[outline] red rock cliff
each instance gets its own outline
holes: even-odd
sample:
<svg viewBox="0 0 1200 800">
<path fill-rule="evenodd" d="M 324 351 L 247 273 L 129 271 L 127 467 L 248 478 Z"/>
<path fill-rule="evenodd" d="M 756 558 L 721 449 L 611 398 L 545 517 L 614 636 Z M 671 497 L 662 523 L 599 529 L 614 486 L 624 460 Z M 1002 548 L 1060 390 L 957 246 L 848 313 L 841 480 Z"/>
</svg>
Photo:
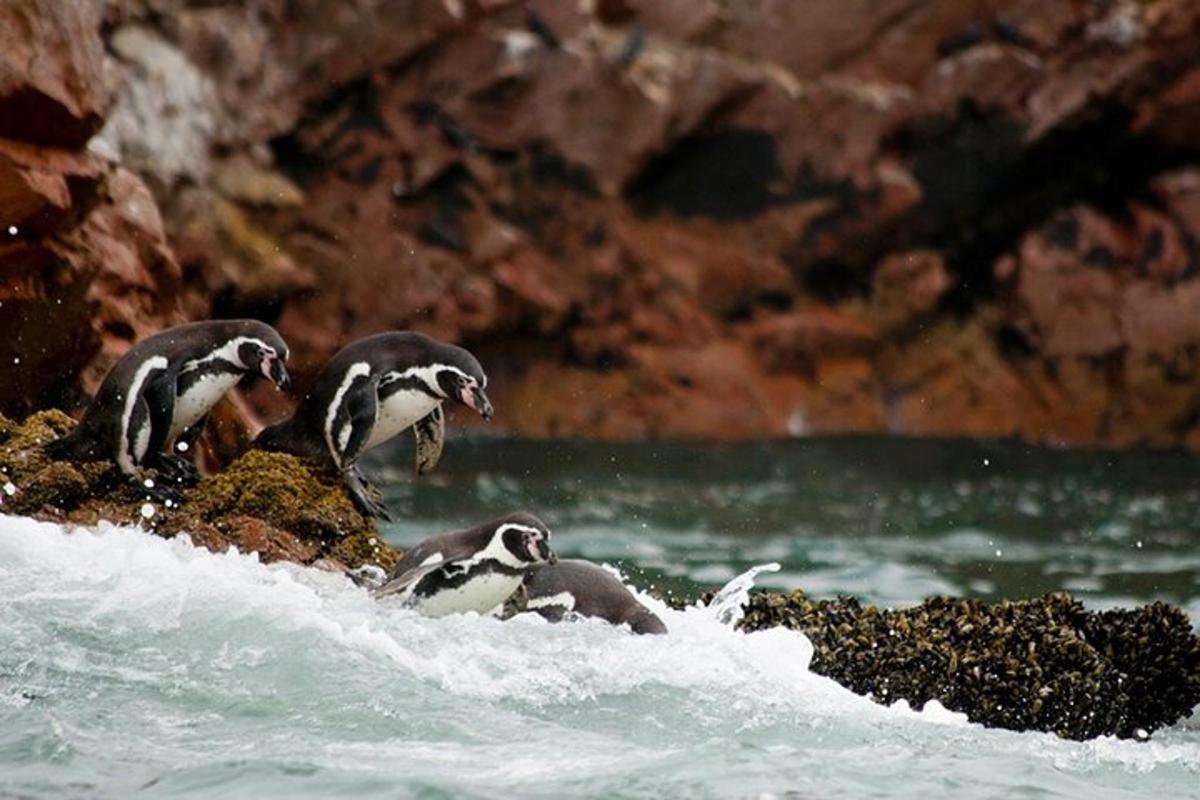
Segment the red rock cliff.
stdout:
<svg viewBox="0 0 1200 800">
<path fill-rule="evenodd" d="M 0 9 L 0 365 L 0 412 L 78 401 L 134 337 L 179 319 L 250 313 L 275 322 L 293 346 L 300 385 L 346 340 L 384 328 L 414 327 L 467 344 L 491 372 L 501 426 L 536 436 L 732 438 L 843 431 L 1002 436 L 1069 444 L 1200 444 L 1200 6 L 1187 0 L 1034 3 L 1023 0 L 542 0 L 352 0 L 115 0 L 100 4 L 15 0 Z"/>
</svg>

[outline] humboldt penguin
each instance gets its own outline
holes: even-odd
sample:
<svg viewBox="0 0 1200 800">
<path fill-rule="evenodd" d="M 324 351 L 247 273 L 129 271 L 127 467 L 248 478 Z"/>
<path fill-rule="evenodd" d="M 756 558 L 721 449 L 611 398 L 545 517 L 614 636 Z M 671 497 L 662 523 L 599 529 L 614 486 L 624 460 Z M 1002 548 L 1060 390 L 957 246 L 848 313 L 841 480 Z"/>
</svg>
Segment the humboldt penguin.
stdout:
<svg viewBox="0 0 1200 800">
<path fill-rule="evenodd" d="M 385 582 L 374 591 L 376 598 L 397 597 L 406 605 L 434 617 L 473 611 L 482 614 L 497 611 L 520 586 L 528 570 L 542 564 L 555 564 L 556 556 L 550 546 L 551 532 L 541 520 L 529 513 L 517 512 L 472 528 L 444 533 L 428 538 L 409 550 L 396 565 Z"/>
<path fill-rule="evenodd" d="M 487 420 L 494 412 L 484 390 L 488 381 L 477 359 L 465 349 L 413 332 L 388 332 L 361 339 L 343 348 L 327 363 L 291 418 L 264 430 L 254 443 L 264 449 L 285 452 L 312 460 L 341 473 L 355 503 L 367 515 L 391 519 L 385 507 L 373 497 L 356 463 L 362 454 L 412 427 L 416 441 L 416 473 L 421 476 L 436 467 L 444 444 L 444 401 L 450 399 L 472 408 Z"/>
<path fill-rule="evenodd" d="M 561 621 L 570 614 L 604 619 L 616 625 L 628 624 L 635 634 L 662 634 L 667 632 L 665 625 L 657 616 L 639 602 L 623 583 L 606 569 L 587 561 L 571 559 L 566 559 L 532 569 L 525 578 L 526 608 L 553 622 Z"/>
<path fill-rule="evenodd" d="M 270 380 L 283 391 L 291 385 L 285 366 L 289 348 L 274 328 L 258 320 L 240 319 L 197 322 L 172 327 L 142 340 L 121 357 L 111 369 L 76 429 L 45 447 L 50 458 L 84 461 L 112 458 L 124 474 L 137 479 L 139 467 L 153 468 L 168 484 L 145 482 L 149 494 L 161 500 L 179 500 L 178 492 L 170 483 L 194 484 L 199 475 L 192 463 L 173 452 L 179 438 L 199 423 L 224 394 L 241 381 L 259 376 Z"/>
</svg>

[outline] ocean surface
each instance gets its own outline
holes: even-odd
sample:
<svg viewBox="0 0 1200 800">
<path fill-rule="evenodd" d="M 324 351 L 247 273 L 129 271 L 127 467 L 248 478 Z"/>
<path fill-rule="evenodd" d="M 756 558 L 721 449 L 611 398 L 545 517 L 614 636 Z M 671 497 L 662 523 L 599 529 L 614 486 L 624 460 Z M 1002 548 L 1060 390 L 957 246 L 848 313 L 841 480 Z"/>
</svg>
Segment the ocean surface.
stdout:
<svg viewBox="0 0 1200 800">
<path fill-rule="evenodd" d="M 430 620 L 373 599 L 341 576 L 234 554 L 217 555 L 125 528 L 80 529 L 0 516 L 0 798 L 601 797 L 973 798 L 978 797 L 1194 798 L 1200 795 L 1200 720 L 1187 720 L 1142 742 L 1102 739 L 1078 744 L 1044 734 L 986 730 L 940 707 L 879 706 L 807 671 L 811 650 L 803 636 L 782 629 L 742 635 L 720 621 L 719 607 L 673 611 L 647 596 L 672 633 L 643 638 L 594 622 L 554 626 L 528 616 L 505 622 L 471 616 Z M 1183 455 L 1063 453 L 1011 445 L 852 439 L 727 446 L 579 444 L 455 438 L 438 473 L 414 483 L 402 448 L 368 465 L 397 517 L 385 536 L 402 547 L 434 532 L 524 507 L 550 523 L 559 553 L 612 563 L 636 586 L 689 595 L 703 588 L 759 586 L 802 589 L 817 597 L 845 592 L 882 605 L 908 604 L 941 592 L 997 599 L 1069 588 L 1095 608 L 1169 600 L 1200 619 L 1200 461 Z M 773 561 L 780 571 L 751 573 Z"/>
</svg>

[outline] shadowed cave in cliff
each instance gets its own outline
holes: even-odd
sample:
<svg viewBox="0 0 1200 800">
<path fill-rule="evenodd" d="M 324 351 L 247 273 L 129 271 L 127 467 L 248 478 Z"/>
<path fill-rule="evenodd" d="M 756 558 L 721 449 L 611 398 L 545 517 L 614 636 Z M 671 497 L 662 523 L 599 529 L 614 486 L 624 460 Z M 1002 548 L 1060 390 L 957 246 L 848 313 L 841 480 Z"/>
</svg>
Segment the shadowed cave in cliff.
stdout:
<svg viewBox="0 0 1200 800">
<path fill-rule="evenodd" d="M 1124 218 L 1130 197 L 1154 204 L 1144 190 L 1150 178 L 1185 162 L 1190 154 L 1170 150 L 1148 135 L 1131 134 L 1132 110 L 1112 103 L 1094 106 L 1074 124 L 1057 129 L 1031 147 L 1024 142 L 1025 130 L 1010 120 L 985 112 L 970 103 L 962 103 L 955 117 L 928 118 L 899 132 L 890 143 L 909 164 L 923 189 L 923 201 L 911 216 L 907 245 L 915 247 L 935 247 L 946 253 L 948 265 L 959 279 L 943 299 L 943 309 L 966 314 L 995 290 L 992 266 L 1000 255 L 1013 250 L 1025 232 L 1050 222 L 1057 212 L 1077 204 L 1087 204 L 1115 217 Z"/>
<path fill-rule="evenodd" d="M 626 195 L 635 209 L 644 214 L 672 213 L 681 216 L 704 216 L 719 220 L 743 220 L 756 216 L 783 199 L 778 190 L 783 177 L 773 137 L 764 131 L 737 127 L 728 127 L 686 137 L 668 150 L 654 158 L 626 189 Z"/>
</svg>

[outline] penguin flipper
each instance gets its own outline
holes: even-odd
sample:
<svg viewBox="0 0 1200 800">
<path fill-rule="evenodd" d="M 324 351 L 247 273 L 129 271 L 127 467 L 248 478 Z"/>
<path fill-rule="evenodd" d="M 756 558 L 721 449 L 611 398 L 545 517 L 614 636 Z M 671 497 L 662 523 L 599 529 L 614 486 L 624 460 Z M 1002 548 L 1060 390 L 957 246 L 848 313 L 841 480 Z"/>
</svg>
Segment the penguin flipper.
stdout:
<svg viewBox="0 0 1200 800">
<path fill-rule="evenodd" d="M 377 418 L 378 408 L 377 388 L 378 377 L 372 377 L 365 371 L 359 374 L 348 376 L 339 407 L 332 412 L 327 431 L 328 440 L 335 462 L 345 469 L 353 465 L 364 450 L 372 432 Z"/>
<path fill-rule="evenodd" d="M 175 403 L 177 371 L 173 369 L 162 373 L 149 381 L 143 393 L 143 398 L 147 406 L 150 426 L 150 437 L 146 455 L 148 459 L 153 459 L 161 453 L 167 441 L 171 427 Z"/>
<path fill-rule="evenodd" d="M 150 436 L 143 463 L 157 471 L 162 479 L 172 483 L 193 485 L 198 481 L 199 475 L 194 466 L 186 460 L 163 451 L 169 443 L 176 399 L 178 370 L 171 369 L 154 378 L 147 386 L 142 396 L 149 412 Z"/>
<path fill-rule="evenodd" d="M 123 411 L 116 439 L 116 462 L 123 473 L 131 477 L 136 477 L 137 470 L 144 462 L 146 455 L 152 452 L 151 441 L 155 435 L 154 414 L 161 416 L 161 401 L 156 400 L 154 404 L 160 408 L 152 410 L 148 395 L 152 388 L 169 370 L 168 360 L 162 356 L 155 356 L 145 360 L 136 370 Z M 169 416 L 165 427 L 169 430 Z M 165 430 L 158 434 L 165 437 Z"/>
<path fill-rule="evenodd" d="M 388 596 L 403 594 L 413 588 L 424 577 L 447 566 L 446 562 L 439 562 L 430 564 L 414 567 L 388 580 L 372 592 L 376 599 Z"/>
<path fill-rule="evenodd" d="M 431 412 L 413 425 L 416 445 L 415 450 L 415 471 L 418 476 L 431 472 L 436 466 L 441 456 L 445 439 L 445 422 L 443 406 L 439 403 Z"/>
</svg>

